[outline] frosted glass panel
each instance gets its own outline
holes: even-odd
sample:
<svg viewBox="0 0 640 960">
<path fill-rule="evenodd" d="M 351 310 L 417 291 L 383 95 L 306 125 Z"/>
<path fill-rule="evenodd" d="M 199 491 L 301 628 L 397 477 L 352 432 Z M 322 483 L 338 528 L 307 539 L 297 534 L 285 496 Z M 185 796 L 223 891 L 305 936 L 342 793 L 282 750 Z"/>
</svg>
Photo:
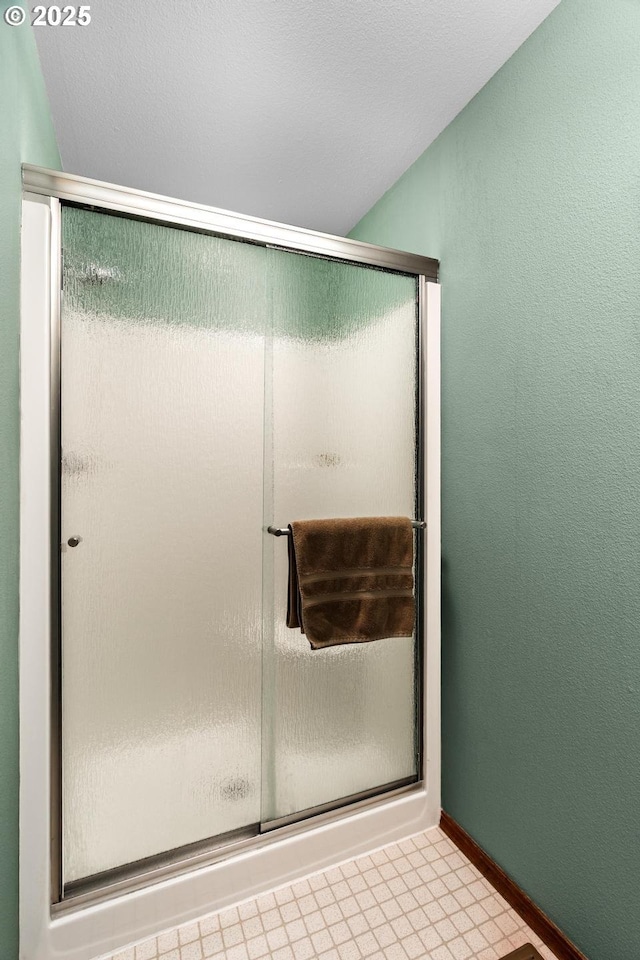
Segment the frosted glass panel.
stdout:
<svg viewBox="0 0 640 960">
<path fill-rule="evenodd" d="M 66 882 L 251 824 L 260 820 L 262 496 L 265 266 L 268 252 L 263 248 L 71 208 L 63 208 L 64 292 L 62 323 L 62 540 L 80 535 L 80 545 L 63 549 L 63 869 Z"/>
<path fill-rule="evenodd" d="M 415 514 L 416 283 L 414 278 L 63 206 L 64 291 L 61 326 L 62 725 L 63 879 L 66 884 L 170 850 L 291 815 L 416 775 L 415 637 L 398 638 L 312 651 L 304 635 L 285 627 L 287 544 L 264 533 L 268 523 L 284 526 L 296 518 Z"/>
<path fill-rule="evenodd" d="M 388 515 L 414 516 L 416 460 L 416 278 L 272 250 L 269 273 L 272 331 L 267 363 L 265 516 L 281 527 L 296 519 Z M 275 819 L 416 775 L 414 637 L 397 638 L 312 651 L 303 634 L 285 627 L 287 552 L 285 540 L 272 538 L 265 551 L 265 623 L 263 820 Z"/>
</svg>

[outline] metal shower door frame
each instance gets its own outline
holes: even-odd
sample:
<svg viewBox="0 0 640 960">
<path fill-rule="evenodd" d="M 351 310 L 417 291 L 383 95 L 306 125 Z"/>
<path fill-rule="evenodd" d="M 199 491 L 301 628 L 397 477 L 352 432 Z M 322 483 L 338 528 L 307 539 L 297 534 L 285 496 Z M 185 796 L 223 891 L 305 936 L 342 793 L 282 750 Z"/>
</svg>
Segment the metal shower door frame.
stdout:
<svg viewBox="0 0 640 960">
<path fill-rule="evenodd" d="M 422 520 L 425 515 L 425 386 L 424 382 L 425 354 L 424 331 L 428 282 L 437 282 L 438 260 L 230 212 L 24 164 L 22 185 L 26 196 L 36 196 L 48 202 L 51 216 L 50 261 L 50 514 L 51 520 L 50 543 L 51 584 L 50 601 L 51 652 L 50 776 L 51 820 L 50 884 L 52 913 L 58 913 L 100 901 L 245 851 L 256 846 L 274 842 L 420 788 L 425 778 L 424 733 L 424 670 L 425 645 L 424 572 L 425 555 L 422 530 L 416 530 L 416 730 L 417 776 L 406 781 L 385 785 L 302 812 L 261 833 L 249 830 L 225 838 L 215 837 L 147 859 L 136 870 L 130 865 L 64 888 L 62 864 L 62 811 L 61 608 L 60 497 L 61 493 L 60 346 L 62 255 L 61 232 L 61 204 L 66 204 L 104 213 L 279 249 L 414 276 L 417 281 L 418 299 L 416 333 L 416 391 L 415 432 L 417 449 L 415 518 Z"/>
</svg>

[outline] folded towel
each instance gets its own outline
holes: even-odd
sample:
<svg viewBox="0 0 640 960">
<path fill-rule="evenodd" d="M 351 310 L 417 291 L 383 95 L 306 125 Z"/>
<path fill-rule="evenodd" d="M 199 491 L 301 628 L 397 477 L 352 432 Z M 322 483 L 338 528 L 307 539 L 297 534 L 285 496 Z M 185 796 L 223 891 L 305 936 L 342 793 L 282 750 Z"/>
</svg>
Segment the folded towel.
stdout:
<svg viewBox="0 0 640 960">
<path fill-rule="evenodd" d="M 413 591 L 413 531 L 410 519 L 401 517 L 362 518 L 296 521 L 290 525 L 287 627 L 300 627 L 314 649 L 341 644 L 371 641 L 384 638 L 412 636 L 416 610 Z"/>
</svg>

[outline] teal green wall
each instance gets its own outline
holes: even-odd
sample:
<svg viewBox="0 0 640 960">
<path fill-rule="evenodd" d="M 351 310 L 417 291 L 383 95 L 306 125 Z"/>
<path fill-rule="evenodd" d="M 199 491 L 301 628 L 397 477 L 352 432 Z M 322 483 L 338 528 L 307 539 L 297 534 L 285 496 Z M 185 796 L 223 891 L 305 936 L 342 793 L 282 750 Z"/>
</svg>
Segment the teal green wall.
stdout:
<svg viewBox="0 0 640 960">
<path fill-rule="evenodd" d="M 442 377 L 444 622 L 443 627 L 443 805 L 593 960 L 628 960 L 640 956 L 640 4 L 636 0 L 565 0 L 357 226 L 351 236 L 440 258 L 443 289 Z"/>
<path fill-rule="evenodd" d="M 20 164 L 25 161 L 55 168 L 60 163 L 33 37 L 29 27 L 8 27 L 1 16 L 9 4 L 0 0 L 0 955 L 3 960 L 14 960 L 18 953 L 18 799 L 19 779 L 18 756 L 18 451 L 19 429 L 18 390 L 19 275 L 19 241 L 21 184 Z"/>
</svg>

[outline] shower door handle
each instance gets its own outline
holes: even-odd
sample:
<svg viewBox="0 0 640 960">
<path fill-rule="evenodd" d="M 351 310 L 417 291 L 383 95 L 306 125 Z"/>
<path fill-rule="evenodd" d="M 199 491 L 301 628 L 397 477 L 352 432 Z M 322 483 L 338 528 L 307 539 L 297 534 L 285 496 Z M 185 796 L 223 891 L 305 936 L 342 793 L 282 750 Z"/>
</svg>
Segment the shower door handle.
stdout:
<svg viewBox="0 0 640 960">
<path fill-rule="evenodd" d="M 74 548 L 78 546 L 81 541 L 82 543 L 82 537 L 78 535 L 72 535 L 67 541 L 68 546 Z"/>
</svg>

